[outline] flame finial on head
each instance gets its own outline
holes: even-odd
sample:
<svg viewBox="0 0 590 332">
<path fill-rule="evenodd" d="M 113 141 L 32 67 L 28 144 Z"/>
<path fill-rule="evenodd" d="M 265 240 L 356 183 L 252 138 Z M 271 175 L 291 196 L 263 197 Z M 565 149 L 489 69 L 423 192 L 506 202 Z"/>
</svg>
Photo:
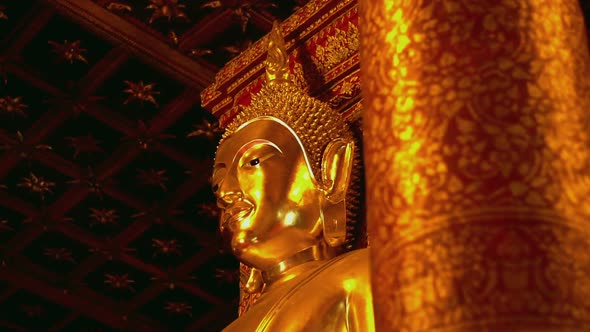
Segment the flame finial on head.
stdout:
<svg viewBox="0 0 590 332">
<path fill-rule="evenodd" d="M 280 26 L 277 21 L 274 21 L 272 29 L 269 35 L 268 54 L 265 62 L 266 68 L 266 83 L 269 85 L 279 84 L 281 83 L 290 82 L 289 77 L 288 57 L 284 40 Z"/>
</svg>

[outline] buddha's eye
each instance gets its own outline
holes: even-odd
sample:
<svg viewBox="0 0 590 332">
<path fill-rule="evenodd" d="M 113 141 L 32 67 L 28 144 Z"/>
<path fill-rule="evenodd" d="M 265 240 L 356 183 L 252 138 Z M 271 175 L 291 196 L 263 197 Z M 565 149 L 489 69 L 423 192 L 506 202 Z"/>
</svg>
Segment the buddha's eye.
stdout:
<svg viewBox="0 0 590 332">
<path fill-rule="evenodd" d="M 212 190 L 214 194 L 215 193 L 217 192 L 219 188 L 219 184 L 214 184 L 216 185 L 212 186 Z"/>
<path fill-rule="evenodd" d="M 268 160 L 276 156 L 282 155 L 282 152 L 274 144 L 270 143 L 256 143 L 248 147 L 240 157 L 240 167 L 244 167 L 253 171 L 258 168 Z"/>
</svg>

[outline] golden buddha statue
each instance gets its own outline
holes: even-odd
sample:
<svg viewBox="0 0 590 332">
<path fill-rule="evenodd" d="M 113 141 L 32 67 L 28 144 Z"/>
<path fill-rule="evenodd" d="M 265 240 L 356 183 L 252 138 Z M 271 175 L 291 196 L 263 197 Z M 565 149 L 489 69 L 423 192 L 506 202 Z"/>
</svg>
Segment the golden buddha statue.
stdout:
<svg viewBox="0 0 590 332">
<path fill-rule="evenodd" d="M 221 209 L 220 229 L 236 257 L 253 270 L 247 286 L 249 292 L 261 292 L 261 296 L 251 308 L 226 328 L 226 331 L 374 331 L 374 324 L 368 249 L 360 249 L 347 252 L 351 229 L 347 219 L 355 194 L 350 180 L 358 169 L 358 159 L 352 134 L 338 113 L 325 104 L 308 96 L 289 81 L 285 46 L 276 24 L 271 33 L 267 62 L 266 85 L 254 97 L 252 103 L 229 124 L 217 150 L 212 180 L 213 189 Z"/>
</svg>

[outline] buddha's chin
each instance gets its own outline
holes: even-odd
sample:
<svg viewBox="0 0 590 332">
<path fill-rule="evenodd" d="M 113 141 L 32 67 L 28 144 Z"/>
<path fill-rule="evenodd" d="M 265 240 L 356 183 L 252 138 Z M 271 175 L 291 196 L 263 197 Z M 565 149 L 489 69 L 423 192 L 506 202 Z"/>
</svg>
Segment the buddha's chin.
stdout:
<svg viewBox="0 0 590 332">
<path fill-rule="evenodd" d="M 250 251 L 251 247 L 257 243 L 257 237 L 250 231 L 241 231 L 243 232 L 238 232 L 233 235 L 231 242 L 231 247 L 234 254 L 236 256 L 239 258 L 246 254 Z"/>
</svg>

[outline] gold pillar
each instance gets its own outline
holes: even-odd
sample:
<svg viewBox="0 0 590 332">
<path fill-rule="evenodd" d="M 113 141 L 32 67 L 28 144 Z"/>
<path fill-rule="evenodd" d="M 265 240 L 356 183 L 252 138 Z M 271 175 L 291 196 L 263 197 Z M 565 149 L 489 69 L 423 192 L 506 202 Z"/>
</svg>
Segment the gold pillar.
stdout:
<svg viewBox="0 0 590 332">
<path fill-rule="evenodd" d="M 361 62 L 364 105 L 364 137 L 373 286 L 377 326 L 380 331 L 590 331 L 590 61 L 582 16 L 577 0 L 360 0 Z"/>
</svg>

